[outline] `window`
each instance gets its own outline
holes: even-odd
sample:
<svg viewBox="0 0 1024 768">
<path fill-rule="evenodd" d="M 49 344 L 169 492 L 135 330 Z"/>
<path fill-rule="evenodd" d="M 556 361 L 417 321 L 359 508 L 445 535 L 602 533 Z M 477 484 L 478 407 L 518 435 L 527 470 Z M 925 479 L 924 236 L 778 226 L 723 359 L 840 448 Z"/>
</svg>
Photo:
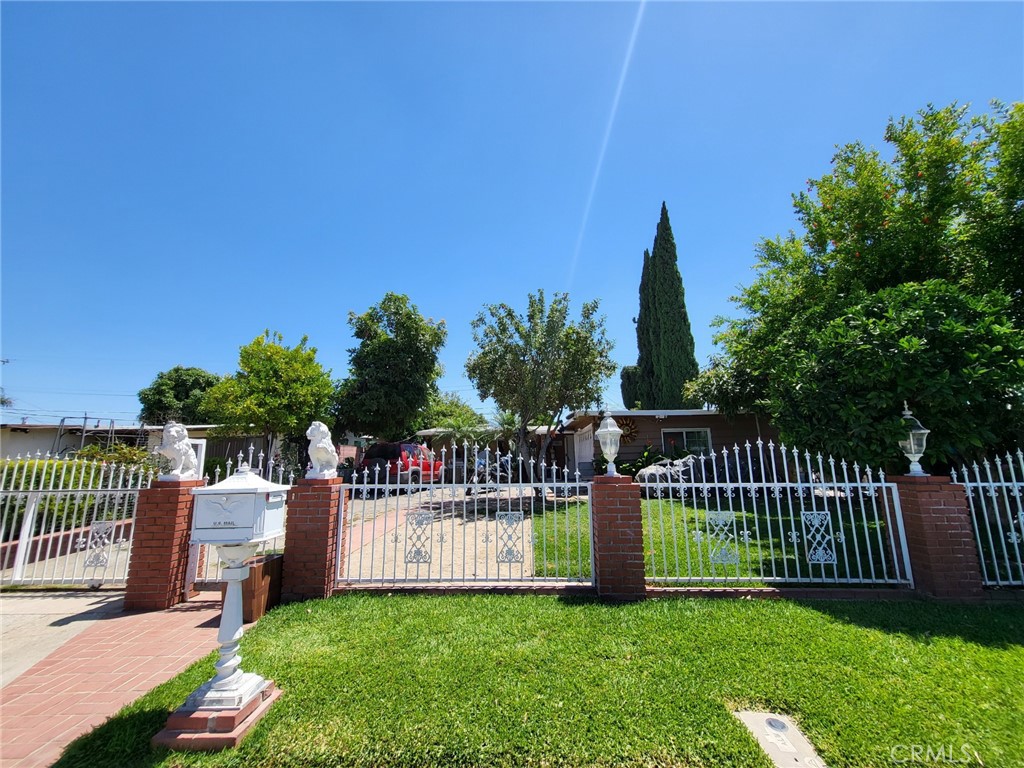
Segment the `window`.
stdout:
<svg viewBox="0 0 1024 768">
<path fill-rule="evenodd" d="M 705 428 L 687 429 L 662 430 L 662 448 L 665 455 L 671 458 L 675 454 L 688 453 L 710 455 L 712 446 L 710 430 Z"/>
</svg>

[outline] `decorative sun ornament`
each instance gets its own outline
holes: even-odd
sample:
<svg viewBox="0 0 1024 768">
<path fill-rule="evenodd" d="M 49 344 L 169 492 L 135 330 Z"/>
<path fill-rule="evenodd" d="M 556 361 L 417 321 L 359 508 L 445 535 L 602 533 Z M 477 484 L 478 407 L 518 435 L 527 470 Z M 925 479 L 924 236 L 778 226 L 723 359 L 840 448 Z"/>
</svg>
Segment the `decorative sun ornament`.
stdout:
<svg viewBox="0 0 1024 768">
<path fill-rule="evenodd" d="M 621 440 L 622 444 L 628 444 L 634 441 L 638 435 L 638 429 L 635 422 L 632 418 L 626 417 L 618 420 L 617 423 L 622 431 Z"/>
</svg>

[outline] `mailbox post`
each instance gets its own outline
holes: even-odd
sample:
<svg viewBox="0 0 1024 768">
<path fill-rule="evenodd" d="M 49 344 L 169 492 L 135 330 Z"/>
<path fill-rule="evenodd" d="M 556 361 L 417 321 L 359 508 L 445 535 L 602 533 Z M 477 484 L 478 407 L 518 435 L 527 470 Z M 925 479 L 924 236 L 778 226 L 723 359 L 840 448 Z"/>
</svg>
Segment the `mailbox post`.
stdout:
<svg viewBox="0 0 1024 768">
<path fill-rule="evenodd" d="M 243 672 L 240 667 L 241 657 L 238 651 L 242 632 L 242 584 L 251 569 L 244 562 L 254 555 L 260 543 L 284 534 L 284 511 L 288 488 L 262 479 L 243 463 L 237 472 L 220 483 L 192 490 L 195 500 L 193 520 L 192 543 L 214 545 L 226 566 L 222 572 L 226 590 L 218 636 L 219 658 L 215 665 L 215 676 L 192 693 L 181 708 L 170 716 L 166 728 L 154 737 L 154 743 L 178 749 L 218 749 L 236 745 L 281 693 L 274 683 L 254 673 Z"/>
</svg>

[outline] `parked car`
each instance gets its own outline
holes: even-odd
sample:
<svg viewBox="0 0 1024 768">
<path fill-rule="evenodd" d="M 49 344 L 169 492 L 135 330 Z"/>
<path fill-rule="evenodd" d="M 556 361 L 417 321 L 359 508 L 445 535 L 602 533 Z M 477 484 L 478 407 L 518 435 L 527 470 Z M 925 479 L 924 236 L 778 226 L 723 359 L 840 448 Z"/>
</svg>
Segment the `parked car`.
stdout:
<svg viewBox="0 0 1024 768">
<path fill-rule="evenodd" d="M 361 480 L 367 470 L 369 483 L 408 483 L 433 482 L 441 478 L 442 465 L 425 446 L 411 443 L 377 443 L 367 449 L 359 465 L 357 481 Z"/>
</svg>

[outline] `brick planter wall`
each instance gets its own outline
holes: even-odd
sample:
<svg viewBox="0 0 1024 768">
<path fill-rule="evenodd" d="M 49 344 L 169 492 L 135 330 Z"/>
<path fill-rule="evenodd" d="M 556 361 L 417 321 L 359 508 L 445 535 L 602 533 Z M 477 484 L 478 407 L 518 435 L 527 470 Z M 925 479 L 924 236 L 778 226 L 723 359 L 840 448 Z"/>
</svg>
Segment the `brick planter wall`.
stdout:
<svg viewBox="0 0 1024 768">
<path fill-rule="evenodd" d="M 344 486 L 341 478 L 323 480 L 302 478 L 289 490 L 286 528 L 284 565 L 281 598 L 283 603 L 327 597 L 332 594 L 335 583 L 338 552 L 339 506 L 348 495 L 342 492 Z"/>
<path fill-rule="evenodd" d="M 154 481 L 150 488 L 140 489 L 136 510 L 134 532 L 124 605 L 124 610 L 164 610 L 183 601 L 192 520 L 193 500 L 190 489 L 204 485 L 202 480 L 188 481 Z"/>
<path fill-rule="evenodd" d="M 916 591 L 922 595 L 942 600 L 975 601 L 984 597 L 980 564 L 970 512 L 963 487 L 951 483 L 947 478 L 932 476 L 919 477 L 902 476 L 891 478 L 898 488 Z"/>
<path fill-rule="evenodd" d="M 640 490 L 630 477 L 596 476 L 593 481 L 591 510 L 593 534 L 594 580 L 598 596 L 604 600 L 621 602 L 643 600 L 646 596 Z"/>
</svg>

